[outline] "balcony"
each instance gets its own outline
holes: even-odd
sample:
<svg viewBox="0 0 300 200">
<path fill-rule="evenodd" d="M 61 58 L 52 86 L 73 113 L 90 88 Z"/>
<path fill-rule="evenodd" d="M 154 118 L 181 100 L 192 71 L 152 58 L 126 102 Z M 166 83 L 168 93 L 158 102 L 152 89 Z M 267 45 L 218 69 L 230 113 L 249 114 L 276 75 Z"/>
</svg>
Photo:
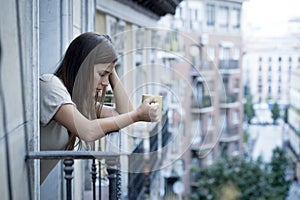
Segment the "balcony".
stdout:
<svg viewBox="0 0 300 200">
<path fill-rule="evenodd" d="M 137 146 L 134 149 L 132 153 L 129 157 L 129 166 L 128 170 L 130 171 L 128 174 L 128 199 L 142 199 L 146 191 L 145 185 L 146 176 L 144 173 L 145 167 L 144 148 L 143 144 L 143 140 L 141 140 Z"/>
<path fill-rule="evenodd" d="M 227 93 L 227 95 L 225 97 L 221 98 L 220 103 L 220 107 L 223 108 L 229 108 L 236 107 L 240 105 L 238 95 L 238 93 Z"/>
<path fill-rule="evenodd" d="M 234 60 L 231 59 L 227 60 L 219 60 L 219 72 L 222 74 L 233 74 L 238 73 L 240 72 L 239 65 L 239 60 Z"/>
<path fill-rule="evenodd" d="M 104 159 L 106 164 L 108 173 L 109 185 L 108 199 L 113 200 L 120 199 L 120 175 L 119 171 L 120 163 L 120 155 L 115 153 L 104 152 L 94 151 L 41 151 L 39 152 L 30 152 L 26 157 L 26 161 L 35 160 L 62 160 L 64 165 L 64 177 L 66 186 L 62 187 L 66 195 L 65 199 L 69 200 L 73 199 L 74 193 L 73 182 L 74 160 L 92 160 L 91 170 L 90 172 L 91 176 L 92 192 L 92 199 L 95 200 L 96 198 L 96 194 L 98 193 L 98 197 L 97 199 L 101 199 L 102 195 L 102 190 L 100 186 L 96 192 L 96 182 L 98 181 L 99 185 L 101 186 L 102 177 L 101 176 L 101 167 L 99 167 L 97 173 L 97 165 L 102 166 L 100 161 Z M 57 181 L 63 181 L 62 179 Z"/>
<path fill-rule="evenodd" d="M 300 134 L 294 129 L 292 128 L 288 130 L 287 136 L 287 140 L 289 149 L 293 152 L 295 156 L 299 158 L 300 161 L 300 145 L 299 147 L 300 141 Z"/>
<path fill-rule="evenodd" d="M 200 134 L 201 134 L 201 140 L 198 142 L 192 142 L 191 149 L 191 150 L 199 152 L 200 154 L 204 152 L 208 151 L 212 149 L 216 143 L 216 141 L 213 136 L 213 133 L 209 132 L 208 132 L 205 134 L 204 134 L 201 132 L 197 133 Z"/>
<path fill-rule="evenodd" d="M 194 97 L 191 104 L 192 110 L 191 108 L 192 113 L 196 113 L 194 114 L 201 113 L 205 113 L 212 112 L 213 110 L 211 98 L 212 97 L 208 95 L 204 95 L 206 96 L 203 96 L 198 102 Z"/>
<path fill-rule="evenodd" d="M 222 130 L 222 133 L 220 138 L 220 142 L 231 142 L 236 141 L 240 139 L 239 130 L 239 126 L 237 125 L 233 125 L 235 126 L 228 127 Z"/>
<path fill-rule="evenodd" d="M 191 76 L 200 76 L 213 75 L 214 73 L 214 63 L 211 61 L 202 61 L 200 65 L 198 66 L 192 66 L 190 72 Z"/>
</svg>

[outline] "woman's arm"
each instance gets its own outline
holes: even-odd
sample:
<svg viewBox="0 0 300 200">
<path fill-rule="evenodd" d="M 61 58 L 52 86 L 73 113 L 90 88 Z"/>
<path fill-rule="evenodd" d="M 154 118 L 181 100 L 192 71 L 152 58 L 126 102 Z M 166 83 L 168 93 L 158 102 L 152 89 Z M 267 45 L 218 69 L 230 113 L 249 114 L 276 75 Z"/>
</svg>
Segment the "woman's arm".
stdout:
<svg viewBox="0 0 300 200">
<path fill-rule="evenodd" d="M 119 78 L 114 68 L 112 71 L 111 75 L 109 77 L 109 81 L 111 86 L 113 90 L 114 97 L 116 106 L 116 108 L 113 108 L 109 106 L 103 106 L 101 114 L 101 118 L 103 118 L 115 116 L 132 111 L 133 109 L 132 105 L 128 96 L 123 86 L 122 87 L 122 83 Z"/>
<path fill-rule="evenodd" d="M 111 75 L 109 77 L 109 81 L 113 91 L 116 105 L 116 112 L 120 114 L 125 113 L 126 113 L 133 110 L 133 108 L 128 96 L 125 90 L 122 85 L 122 83 L 119 78 L 116 72 L 115 67 L 112 71 Z"/>
<path fill-rule="evenodd" d="M 53 119 L 59 122 L 70 131 L 75 134 L 83 140 L 89 142 L 94 141 L 106 135 L 107 133 L 118 130 L 130 125 L 135 122 L 140 121 L 158 121 L 158 112 L 157 114 L 158 105 L 155 101 L 155 98 L 147 98 L 144 102 L 138 109 L 112 117 L 90 120 L 86 118 L 77 110 L 75 106 L 68 104 L 62 105 L 55 115 Z"/>
</svg>

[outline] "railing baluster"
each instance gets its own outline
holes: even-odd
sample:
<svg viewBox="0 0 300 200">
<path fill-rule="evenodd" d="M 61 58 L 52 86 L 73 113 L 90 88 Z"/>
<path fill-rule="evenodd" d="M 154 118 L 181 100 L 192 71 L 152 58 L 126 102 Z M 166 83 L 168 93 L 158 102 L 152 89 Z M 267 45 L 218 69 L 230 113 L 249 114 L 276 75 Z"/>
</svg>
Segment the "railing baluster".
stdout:
<svg viewBox="0 0 300 200">
<path fill-rule="evenodd" d="M 101 194 L 102 196 L 101 188 L 102 190 L 101 185 L 101 177 L 102 179 L 101 174 L 101 162 L 99 159 L 98 163 L 99 167 L 99 172 L 98 170 L 99 175 L 99 179 L 98 177 L 99 183 L 99 200 L 103 199 L 102 198 Z"/>
<path fill-rule="evenodd" d="M 64 168 L 66 183 L 66 198 L 67 200 L 71 200 L 72 198 L 72 188 L 71 186 L 73 177 L 72 174 L 74 167 L 73 169 L 74 160 L 72 159 L 65 159 L 63 163 L 64 163 L 65 167 Z"/>
<path fill-rule="evenodd" d="M 93 159 L 92 164 L 91 172 L 92 178 L 92 184 L 93 196 L 93 200 L 96 200 L 96 179 L 97 173 L 96 168 L 95 159 Z"/>
<path fill-rule="evenodd" d="M 119 199 L 117 197 L 117 170 L 112 168 L 108 168 L 107 171 L 108 171 L 109 187 L 109 200 L 115 200 Z"/>
</svg>

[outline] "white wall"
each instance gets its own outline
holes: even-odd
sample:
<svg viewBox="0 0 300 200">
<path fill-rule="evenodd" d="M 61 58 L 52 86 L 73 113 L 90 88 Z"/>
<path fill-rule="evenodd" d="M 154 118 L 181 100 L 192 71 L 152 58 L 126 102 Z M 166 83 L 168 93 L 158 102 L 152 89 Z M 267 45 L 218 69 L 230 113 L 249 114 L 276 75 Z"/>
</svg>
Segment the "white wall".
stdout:
<svg viewBox="0 0 300 200">
<path fill-rule="evenodd" d="M 13 0 L 8 2 L 1 0 L 0 15 L 0 35 L 2 54 L 0 74 L 2 79 L 0 84 L 2 91 L 0 103 L 0 153 L 0 178 L 3 184 L 0 189 L 1 199 L 37 199 L 39 194 L 29 193 L 38 187 L 28 180 L 36 181 L 38 172 L 33 167 L 29 171 L 27 167 L 38 164 L 25 161 L 25 156 L 28 151 L 33 151 L 37 150 L 38 121 L 38 100 L 37 79 L 38 69 L 37 65 L 38 61 L 36 54 L 37 50 L 36 45 L 37 45 L 36 22 L 36 16 L 37 10 L 35 6 L 38 1 Z"/>
</svg>

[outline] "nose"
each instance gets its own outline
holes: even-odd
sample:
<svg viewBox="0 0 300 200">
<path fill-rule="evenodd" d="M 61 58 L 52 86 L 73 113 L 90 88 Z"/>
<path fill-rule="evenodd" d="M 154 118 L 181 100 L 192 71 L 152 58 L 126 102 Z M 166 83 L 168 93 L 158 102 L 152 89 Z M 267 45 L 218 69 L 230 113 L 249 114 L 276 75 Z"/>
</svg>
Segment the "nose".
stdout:
<svg viewBox="0 0 300 200">
<path fill-rule="evenodd" d="M 99 84 L 103 86 L 108 86 L 109 83 L 108 76 L 107 76 L 103 77 L 103 78 L 99 80 Z"/>
</svg>

